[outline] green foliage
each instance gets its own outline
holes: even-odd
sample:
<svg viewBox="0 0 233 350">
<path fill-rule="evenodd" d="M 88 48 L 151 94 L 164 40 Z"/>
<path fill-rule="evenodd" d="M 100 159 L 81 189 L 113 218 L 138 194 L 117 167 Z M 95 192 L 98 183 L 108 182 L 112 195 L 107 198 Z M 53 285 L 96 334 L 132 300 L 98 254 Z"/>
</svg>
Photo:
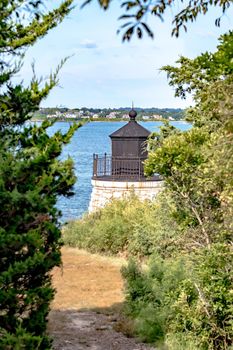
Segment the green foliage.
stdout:
<svg viewBox="0 0 233 350">
<path fill-rule="evenodd" d="M 171 255 L 167 256 L 165 246 L 163 259 L 154 257 L 158 266 L 155 274 L 152 260 L 145 272 L 138 267 L 129 267 L 124 276 L 126 280 L 127 302 L 129 313 L 135 320 L 135 327 L 140 336 L 149 341 L 160 341 L 165 348 L 177 350 L 183 349 L 220 350 L 230 350 L 233 345 L 233 281 L 232 277 L 233 255 L 232 251 L 233 231 L 233 194 L 232 190 L 233 182 L 232 176 L 233 162 L 233 102 L 232 97 L 233 81 L 232 58 L 233 60 L 232 31 L 220 38 L 220 44 L 216 53 L 206 53 L 192 60 L 182 57 L 180 58 L 178 67 L 163 67 L 168 73 L 171 85 L 176 87 L 176 94 L 185 97 L 188 92 L 193 94 L 196 105 L 187 112 L 188 119 L 193 122 L 193 128 L 185 132 L 177 131 L 167 125 L 163 127 L 160 134 L 153 135 L 149 143 L 150 152 L 146 167 L 147 174 L 160 173 L 163 177 L 167 193 L 173 201 L 173 205 L 169 207 L 170 213 L 178 225 L 176 239 L 180 244 L 174 244 Z M 183 261 L 183 272 L 174 269 L 180 261 Z M 157 309 L 154 304 L 162 296 L 161 307 Z M 174 294 L 170 294 L 169 284 L 172 284 Z M 157 278 L 163 270 L 162 279 Z M 158 328 L 158 319 L 162 329 Z M 168 265 L 172 261 L 174 265 Z"/>
<path fill-rule="evenodd" d="M 228 191 L 232 183 L 231 177 L 232 157 L 232 115 L 233 107 L 229 83 L 232 79 L 232 59 L 233 55 L 232 44 L 232 31 L 228 35 L 223 36 L 217 52 L 213 54 L 204 54 L 193 60 L 183 60 L 179 68 L 167 67 L 172 84 L 178 84 L 186 86 L 186 91 L 193 92 L 197 105 L 187 114 L 192 116 L 194 123 L 194 127 L 185 133 L 171 134 L 163 139 L 162 144 L 155 141 L 151 148 L 152 152 L 147 163 L 146 172 L 150 174 L 157 172 L 164 176 L 164 179 L 176 202 L 176 216 L 185 226 L 189 225 L 190 229 L 185 231 L 190 235 L 190 239 L 194 241 L 195 236 L 196 245 L 205 245 L 209 246 L 211 242 L 218 242 L 221 236 L 223 240 L 230 234 L 229 227 L 230 220 L 229 216 L 232 211 L 232 197 Z M 217 114 L 215 109 L 210 109 L 205 101 L 208 94 L 208 103 L 212 99 L 217 107 Z M 213 88 L 219 89 L 220 84 L 225 93 L 213 95 Z M 211 75 L 209 68 L 216 61 L 216 66 L 221 68 L 215 70 L 211 67 Z M 202 76 L 199 84 L 198 73 Z M 177 91 L 185 90 L 178 86 Z M 227 222 L 222 219 L 227 216 Z M 226 200 L 228 204 L 224 205 Z M 224 64 L 220 64 L 223 60 Z"/>
<path fill-rule="evenodd" d="M 151 257 L 149 263 L 149 270 L 143 271 L 134 261 L 130 261 L 128 267 L 122 269 L 123 276 L 126 280 L 126 299 L 127 305 L 126 312 L 134 318 L 135 322 L 135 332 L 145 341 L 150 342 L 154 342 L 158 344 L 164 342 L 166 334 L 170 328 L 170 324 L 176 315 L 173 305 L 182 292 L 182 288 L 187 287 L 189 281 L 185 281 L 187 272 L 185 270 L 185 261 L 180 259 L 172 259 L 168 258 L 165 260 L 156 254 Z M 195 298 L 195 291 L 190 287 L 190 292 Z M 190 303 L 192 302 L 190 295 Z"/>
<path fill-rule="evenodd" d="M 134 319 L 135 333 L 145 341 L 150 342 L 176 350 L 186 347 L 192 349 L 229 349 L 224 345 L 230 345 L 232 341 L 232 308 L 233 304 L 232 287 L 232 277 L 229 272 L 232 268 L 232 252 L 223 245 L 216 245 L 210 250 L 202 251 L 197 255 L 185 255 L 163 259 L 156 254 L 151 257 L 147 269 L 143 269 L 132 260 L 127 267 L 122 269 L 122 273 L 125 280 L 126 306 L 126 313 Z"/>
<path fill-rule="evenodd" d="M 216 1 L 208 0 L 209 1 L 201 0 L 191 0 L 187 2 L 181 1 L 177 2 L 174 0 L 144 0 L 143 2 L 136 0 L 123 0 L 120 5 L 124 10 L 123 15 L 118 19 L 126 21 L 117 32 L 123 31 L 123 41 L 128 41 L 135 35 L 140 39 L 142 39 L 144 33 L 153 39 L 154 34 L 148 23 L 148 15 L 158 18 L 162 21 L 165 14 L 168 9 L 172 10 L 173 16 L 172 25 L 173 23 L 172 35 L 179 37 L 181 29 L 187 32 L 187 24 L 194 21 L 201 15 L 206 15 L 207 13 L 213 6 L 219 9 L 219 16 L 215 21 L 215 26 L 220 26 L 222 15 L 225 14 L 232 4 L 232 0 L 214 0 Z M 110 5 L 113 0 L 98 0 L 101 7 L 106 10 Z M 92 0 L 85 0 L 82 6 L 89 4 Z"/>
<path fill-rule="evenodd" d="M 64 243 L 72 246 L 76 246 L 80 248 L 84 248 L 92 252 L 98 252 L 106 254 L 116 254 L 125 250 L 128 243 L 128 233 L 130 228 L 130 224 L 127 217 L 121 215 L 126 207 L 126 202 L 115 201 L 109 206 L 107 206 L 103 209 L 90 215 L 86 214 L 82 219 L 71 222 L 65 227 L 63 231 Z"/>
<path fill-rule="evenodd" d="M 177 234 L 177 226 L 172 218 L 169 214 L 169 206 L 172 206 L 172 201 L 162 196 L 160 201 L 153 202 L 147 201 L 141 202 L 137 197 L 133 196 L 122 200 L 112 200 L 112 202 L 99 211 L 86 215 L 82 219 L 71 222 L 63 229 L 63 236 L 65 244 L 86 249 L 92 252 L 96 252 L 106 254 L 119 254 L 132 255 L 140 257 L 144 257 L 149 255 L 156 250 L 162 255 L 166 253 L 166 255 L 171 254 Z"/>
<path fill-rule="evenodd" d="M 50 348 L 51 344 L 51 342 L 48 337 L 45 341 L 45 337 L 37 336 L 33 336 L 31 332 L 25 332 L 27 331 L 20 326 L 16 328 L 15 332 L 12 334 L 8 332 L 3 332 L 4 340 L 3 347 L 0 348 L 3 349 L 12 349 L 16 350 L 27 349 L 33 349 L 37 350 L 42 348 L 46 349 Z"/>
<path fill-rule="evenodd" d="M 46 333 L 46 322 L 50 303 L 54 295 L 54 290 L 52 286 L 50 272 L 53 267 L 60 264 L 60 255 L 61 237 L 59 217 L 60 213 L 55 205 L 59 195 L 70 196 L 75 179 L 72 160 L 68 159 L 63 161 L 59 161 L 63 145 L 67 144 L 77 127 L 73 125 L 65 135 L 58 132 L 49 137 L 47 130 L 52 124 L 48 122 L 44 122 L 39 126 L 24 122 L 30 120 L 32 113 L 37 110 L 42 99 L 46 97 L 51 89 L 57 82 L 59 67 L 42 86 L 42 80 L 33 76 L 29 87 L 25 87 L 21 84 L 13 84 L 12 79 L 19 71 L 26 48 L 34 43 L 38 38 L 42 37 L 52 28 L 58 24 L 71 9 L 71 1 L 65 1 L 56 9 L 46 14 L 42 13 L 43 4 L 39 1 L 3 0 L 0 5 L 0 83 L 1 87 L 0 102 L 0 205 L 1 209 L 0 220 L 0 349 L 51 349 L 51 342 Z"/>
<path fill-rule="evenodd" d="M 212 131 L 217 129 L 231 119 L 232 115 L 233 64 L 232 60 L 233 56 L 233 31 L 228 32 L 219 38 L 219 44 L 216 52 L 212 53 L 206 52 L 202 54 L 194 59 L 189 59 L 185 57 L 181 56 L 177 62 L 178 66 L 165 66 L 161 69 L 168 73 L 169 85 L 175 87 L 175 95 L 184 98 L 191 93 L 195 102 L 195 106 L 187 111 L 186 115 L 186 119 L 192 122 L 194 126 L 200 127 L 204 125 Z"/>
</svg>

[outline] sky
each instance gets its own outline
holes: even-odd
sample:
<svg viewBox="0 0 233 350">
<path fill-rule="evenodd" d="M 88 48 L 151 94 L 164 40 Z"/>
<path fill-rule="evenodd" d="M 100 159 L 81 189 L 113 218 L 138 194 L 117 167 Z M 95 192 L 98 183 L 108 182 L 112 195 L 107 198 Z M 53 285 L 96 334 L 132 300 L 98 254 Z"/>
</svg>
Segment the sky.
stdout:
<svg viewBox="0 0 233 350">
<path fill-rule="evenodd" d="M 220 13 L 214 9 L 198 19 L 194 24 L 188 24 L 188 33 L 182 32 L 179 38 L 171 37 L 172 24 L 171 26 L 172 12 L 168 11 L 163 22 L 155 18 L 148 20 L 154 32 L 154 39 L 146 38 L 140 40 L 135 37 L 129 42 L 122 42 L 122 36 L 116 33 L 121 23 L 117 18 L 123 13 L 119 6 L 119 2 L 115 0 L 108 11 L 103 11 L 94 0 L 91 4 L 80 10 L 80 1 L 76 7 L 60 25 L 49 32 L 47 36 L 39 40 L 32 48 L 28 49 L 22 69 L 18 79 L 23 80 L 25 84 L 29 82 L 32 75 L 31 63 L 35 61 L 35 69 L 38 76 L 48 77 L 49 73 L 55 70 L 57 66 L 64 57 L 70 57 L 63 67 L 59 74 L 59 85 L 53 89 L 47 99 L 43 101 L 42 107 L 58 107 L 79 108 L 83 107 L 114 108 L 130 106 L 133 100 L 135 107 L 185 108 L 192 104 L 192 97 L 185 100 L 174 97 L 174 89 L 170 87 L 165 73 L 160 71 L 161 66 L 169 64 L 173 65 L 180 55 L 193 58 L 205 51 L 215 51 L 218 42 L 217 40 L 220 35 L 233 27 L 233 8 L 222 19 L 221 27 L 217 28 L 214 24 L 214 20 Z M 57 0 L 53 2 L 58 4 Z"/>
</svg>

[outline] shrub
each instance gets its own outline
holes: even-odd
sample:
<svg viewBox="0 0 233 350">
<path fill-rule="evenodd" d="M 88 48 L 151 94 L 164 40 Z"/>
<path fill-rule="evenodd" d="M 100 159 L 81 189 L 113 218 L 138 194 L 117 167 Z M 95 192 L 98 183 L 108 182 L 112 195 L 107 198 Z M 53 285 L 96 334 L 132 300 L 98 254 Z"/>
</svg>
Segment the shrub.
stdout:
<svg viewBox="0 0 233 350">
<path fill-rule="evenodd" d="M 134 194 L 129 198 L 118 200 L 113 200 L 103 208 L 93 213 L 84 215 L 82 219 L 71 222 L 63 228 L 63 236 L 65 244 L 89 250 L 91 252 L 96 252 L 106 254 L 116 254 L 123 253 L 140 257 L 150 256 L 155 250 L 160 252 L 162 256 L 166 248 L 166 255 L 172 254 L 172 245 L 177 235 L 177 226 L 169 213 L 168 209 L 171 204 L 161 195 L 157 201 L 140 201 Z"/>
<path fill-rule="evenodd" d="M 149 261 L 149 266 L 147 270 L 143 270 L 135 261 L 130 261 L 128 266 L 122 268 L 122 274 L 125 280 L 126 308 L 125 308 L 127 315 L 133 318 L 135 323 L 135 332 L 140 338 L 147 342 L 154 342 L 158 344 L 164 342 L 169 326 L 171 319 L 175 317 L 173 306 L 181 291 L 186 277 L 185 266 L 185 262 L 180 259 L 162 259 L 156 254 L 151 257 Z"/>
<path fill-rule="evenodd" d="M 232 289 L 233 285 L 231 272 L 233 258 L 232 253 L 226 245 L 217 244 L 212 246 L 211 250 L 204 248 L 197 253 L 192 253 L 186 256 L 184 254 L 163 259 L 157 255 L 152 255 L 149 260 L 147 269 L 143 269 L 139 264 L 131 261 L 127 267 L 123 267 L 122 272 L 125 282 L 126 304 L 126 314 L 134 320 L 135 331 L 144 341 L 153 342 L 172 350 L 190 349 L 213 350 L 228 349 L 232 346 L 233 332 L 233 321 L 232 312 L 233 298 Z"/>
</svg>

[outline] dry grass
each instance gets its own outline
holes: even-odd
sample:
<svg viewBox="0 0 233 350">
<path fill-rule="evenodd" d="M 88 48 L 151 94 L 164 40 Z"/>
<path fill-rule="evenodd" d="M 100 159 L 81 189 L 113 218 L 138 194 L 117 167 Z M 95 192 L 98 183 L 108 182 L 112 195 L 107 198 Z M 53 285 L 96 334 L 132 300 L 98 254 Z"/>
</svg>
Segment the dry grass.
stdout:
<svg viewBox="0 0 233 350">
<path fill-rule="evenodd" d="M 123 283 L 120 272 L 121 266 L 125 263 L 124 259 L 118 258 L 110 258 L 92 254 L 73 248 L 63 247 L 62 252 L 63 265 L 62 268 L 56 268 L 53 272 L 53 283 L 57 292 L 52 305 L 52 309 L 76 309 L 74 310 L 85 309 L 108 308 L 115 304 L 122 303 L 124 298 L 122 288 L 123 290 Z"/>
</svg>

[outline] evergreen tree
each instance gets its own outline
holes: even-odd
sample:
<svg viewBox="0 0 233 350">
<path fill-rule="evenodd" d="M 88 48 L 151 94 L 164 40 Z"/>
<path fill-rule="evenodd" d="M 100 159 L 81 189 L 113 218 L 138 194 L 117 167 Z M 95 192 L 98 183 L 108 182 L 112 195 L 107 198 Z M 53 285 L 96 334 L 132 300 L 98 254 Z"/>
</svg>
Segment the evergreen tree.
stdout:
<svg viewBox="0 0 233 350">
<path fill-rule="evenodd" d="M 26 88 L 21 84 L 13 84 L 13 78 L 20 70 L 22 61 L 26 50 L 51 29 L 59 24 L 72 8 L 72 0 L 66 0 L 56 9 L 44 13 L 44 6 L 40 0 L 1 0 L 0 5 L 0 82 L 1 86 L 0 101 L 0 254 L 0 349 L 51 349 L 51 342 L 46 333 L 46 320 L 49 310 L 49 305 L 54 295 L 54 290 L 51 284 L 51 269 L 60 264 L 61 235 L 59 218 L 61 214 L 55 205 L 58 195 L 70 196 L 75 179 L 72 160 L 68 159 L 64 161 L 59 160 L 63 145 L 68 143 L 77 126 L 72 126 L 66 134 L 56 132 L 53 136 L 48 136 L 47 130 L 51 123 L 46 121 L 39 126 L 24 122 L 31 120 L 32 113 L 38 110 L 40 104 L 57 82 L 58 72 L 63 62 L 42 86 L 42 80 L 33 75 L 30 85 Z"/>
</svg>

